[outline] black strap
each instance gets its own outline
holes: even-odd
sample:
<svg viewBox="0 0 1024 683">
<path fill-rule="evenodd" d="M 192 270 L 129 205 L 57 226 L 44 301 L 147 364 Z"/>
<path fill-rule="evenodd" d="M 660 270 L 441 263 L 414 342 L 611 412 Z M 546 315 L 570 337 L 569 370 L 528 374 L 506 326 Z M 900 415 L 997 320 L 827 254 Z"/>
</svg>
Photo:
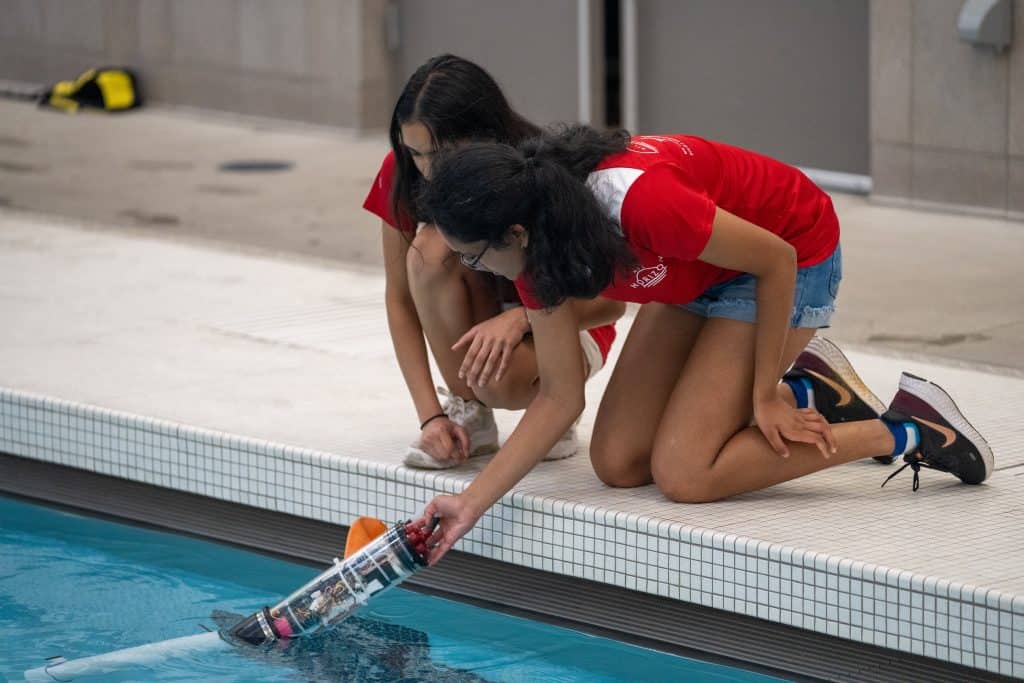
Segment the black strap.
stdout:
<svg viewBox="0 0 1024 683">
<path fill-rule="evenodd" d="M 437 414 L 430 417 L 423 422 L 420 427 L 421 431 L 432 421 L 438 418 L 447 417 L 447 414 L 444 412 L 442 412 Z"/>
</svg>

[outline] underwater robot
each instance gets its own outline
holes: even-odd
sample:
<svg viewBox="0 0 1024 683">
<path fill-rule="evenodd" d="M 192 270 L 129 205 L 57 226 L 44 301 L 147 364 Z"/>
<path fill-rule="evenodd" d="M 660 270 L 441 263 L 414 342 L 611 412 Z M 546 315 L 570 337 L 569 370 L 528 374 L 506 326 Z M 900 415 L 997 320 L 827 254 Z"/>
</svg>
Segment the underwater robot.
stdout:
<svg viewBox="0 0 1024 683">
<path fill-rule="evenodd" d="M 76 676 L 91 676 L 139 666 L 147 666 L 189 653 L 238 646 L 260 646 L 308 635 L 341 623 L 375 596 L 400 583 L 428 564 L 426 542 L 439 521 L 435 518 L 428 527 L 421 527 L 415 522 L 401 522 L 388 527 L 376 519 L 361 517 L 351 525 L 346 544 L 344 561 L 335 558 L 333 565 L 273 607 L 265 607 L 224 629 L 145 645 L 74 660 L 53 657 L 46 666 L 24 672 L 27 681 L 70 681 Z"/>
<path fill-rule="evenodd" d="M 225 634 L 227 638 L 257 645 L 303 636 L 343 621 L 373 597 L 400 583 L 427 564 L 425 543 L 434 527 L 419 528 L 412 522 L 396 524 L 344 560 L 334 559 L 334 565 L 304 585 L 273 607 L 265 607 L 244 619 Z"/>
</svg>

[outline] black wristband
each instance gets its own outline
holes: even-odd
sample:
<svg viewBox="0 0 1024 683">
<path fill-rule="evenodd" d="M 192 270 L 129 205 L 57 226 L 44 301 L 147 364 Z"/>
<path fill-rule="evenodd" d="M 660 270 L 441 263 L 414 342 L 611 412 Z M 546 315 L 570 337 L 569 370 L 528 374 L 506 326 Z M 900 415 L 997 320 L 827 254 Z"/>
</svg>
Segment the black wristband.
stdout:
<svg viewBox="0 0 1024 683">
<path fill-rule="evenodd" d="M 447 417 L 447 414 L 444 412 L 442 412 L 437 414 L 430 417 L 423 422 L 420 427 L 421 431 L 432 421 L 438 418 Z"/>
</svg>

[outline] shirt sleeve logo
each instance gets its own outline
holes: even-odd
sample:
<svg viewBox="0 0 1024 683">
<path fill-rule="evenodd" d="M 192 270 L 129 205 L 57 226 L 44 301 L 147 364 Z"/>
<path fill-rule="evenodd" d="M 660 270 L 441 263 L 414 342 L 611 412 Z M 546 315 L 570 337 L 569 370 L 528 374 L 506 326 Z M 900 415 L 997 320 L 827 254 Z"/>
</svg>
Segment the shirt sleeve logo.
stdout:
<svg viewBox="0 0 1024 683">
<path fill-rule="evenodd" d="M 657 265 L 646 267 L 641 267 L 634 270 L 634 282 L 629 285 L 633 288 L 649 288 L 654 286 L 661 282 L 667 275 L 668 269 L 664 263 L 658 263 Z"/>
<path fill-rule="evenodd" d="M 653 143 L 671 144 L 675 146 L 686 156 L 695 156 L 693 149 L 683 140 L 665 136 L 650 135 L 646 136 L 640 136 L 632 138 L 627 150 L 635 153 L 644 154 L 657 154 L 663 151 Z"/>
<path fill-rule="evenodd" d="M 628 147 L 628 150 L 635 153 L 646 154 L 657 154 L 659 151 L 657 147 L 639 138 L 633 138 Z"/>
</svg>

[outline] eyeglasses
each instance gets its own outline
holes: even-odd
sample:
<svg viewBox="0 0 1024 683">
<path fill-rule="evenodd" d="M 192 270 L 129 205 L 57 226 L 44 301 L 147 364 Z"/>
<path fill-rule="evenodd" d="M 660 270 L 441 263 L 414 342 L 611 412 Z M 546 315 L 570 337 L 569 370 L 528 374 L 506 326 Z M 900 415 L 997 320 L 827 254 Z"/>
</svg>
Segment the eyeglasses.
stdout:
<svg viewBox="0 0 1024 683">
<path fill-rule="evenodd" d="M 489 243 L 480 253 L 474 256 L 466 253 L 461 253 L 459 257 L 462 264 L 470 269 L 484 271 L 488 270 L 485 266 L 478 264 L 491 245 Z"/>
</svg>

